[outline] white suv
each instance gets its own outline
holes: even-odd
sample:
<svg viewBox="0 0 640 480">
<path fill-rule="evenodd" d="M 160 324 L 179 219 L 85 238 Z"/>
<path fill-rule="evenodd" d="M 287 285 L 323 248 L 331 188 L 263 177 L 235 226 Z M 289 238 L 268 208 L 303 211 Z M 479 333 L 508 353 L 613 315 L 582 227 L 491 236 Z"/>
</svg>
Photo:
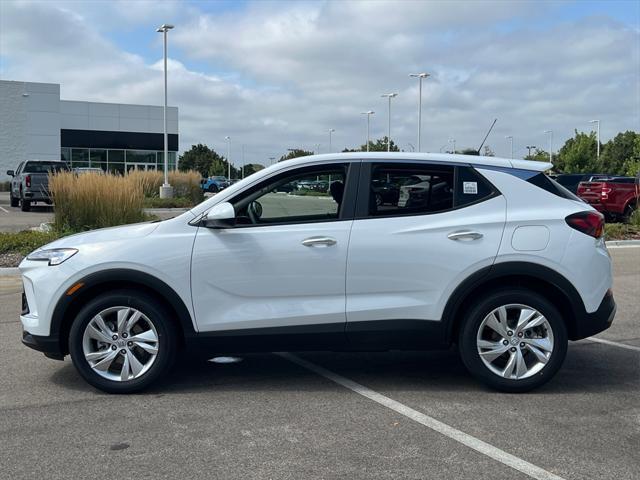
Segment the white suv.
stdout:
<svg viewBox="0 0 640 480">
<path fill-rule="evenodd" d="M 610 257 L 603 241 L 603 216 L 545 175 L 548 163 L 474 156 L 394 153 L 351 153 L 305 157 L 276 164 L 239 182 L 178 217 L 169 220 L 100 230 L 66 237 L 33 252 L 20 265 L 24 286 L 22 321 L 23 343 L 59 360 L 69 353 L 78 371 L 91 385 L 109 392 L 133 392 L 146 387 L 167 371 L 179 351 L 197 352 L 209 357 L 224 353 L 257 351 L 312 350 L 351 351 L 446 348 L 455 343 L 469 372 L 490 386 L 505 391 L 526 391 L 545 383 L 558 371 L 565 357 L 568 341 L 584 338 L 608 328 L 615 314 Z M 282 184 L 306 185 L 310 182 L 323 188 L 283 189 Z M 414 178 L 421 178 L 417 189 L 409 187 Z"/>
</svg>

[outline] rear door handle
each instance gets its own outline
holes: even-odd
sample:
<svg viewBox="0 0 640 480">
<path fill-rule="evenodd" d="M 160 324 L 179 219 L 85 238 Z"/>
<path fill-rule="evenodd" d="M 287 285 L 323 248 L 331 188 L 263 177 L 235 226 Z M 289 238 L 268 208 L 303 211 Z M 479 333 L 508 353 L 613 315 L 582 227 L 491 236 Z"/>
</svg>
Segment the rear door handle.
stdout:
<svg viewBox="0 0 640 480">
<path fill-rule="evenodd" d="M 330 237 L 317 236 L 315 237 L 310 237 L 302 241 L 302 245 L 309 247 L 316 246 L 331 246 L 336 244 L 337 242 L 335 239 Z"/>
<path fill-rule="evenodd" d="M 483 234 L 473 231 L 459 231 L 448 234 L 449 239 L 458 241 L 460 240 L 465 241 L 472 240 L 476 240 L 482 238 Z"/>
</svg>

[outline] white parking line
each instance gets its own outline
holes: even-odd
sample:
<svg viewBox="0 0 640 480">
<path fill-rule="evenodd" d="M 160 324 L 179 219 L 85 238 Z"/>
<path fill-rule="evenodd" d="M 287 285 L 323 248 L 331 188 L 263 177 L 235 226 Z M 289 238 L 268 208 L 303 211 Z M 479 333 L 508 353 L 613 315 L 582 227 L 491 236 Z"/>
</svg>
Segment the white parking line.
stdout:
<svg viewBox="0 0 640 480">
<path fill-rule="evenodd" d="M 364 386 L 305 360 L 293 354 L 283 352 L 277 354 L 290 361 L 330 380 L 354 392 L 407 417 L 412 420 L 454 440 L 507 466 L 538 480 L 564 480 L 558 476 L 481 440 L 454 428 L 448 425 Z"/>
<path fill-rule="evenodd" d="M 0 206 L 0 210 L 1 210 L 6 213 L 9 213 L 9 211 L 4 208 L 5 207 Z"/>
<path fill-rule="evenodd" d="M 640 347 L 621 343 L 603 339 L 592 337 L 588 337 L 587 340 L 608 345 L 615 346 L 620 348 L 627 349 L 640 352 Z"/>
</svg>

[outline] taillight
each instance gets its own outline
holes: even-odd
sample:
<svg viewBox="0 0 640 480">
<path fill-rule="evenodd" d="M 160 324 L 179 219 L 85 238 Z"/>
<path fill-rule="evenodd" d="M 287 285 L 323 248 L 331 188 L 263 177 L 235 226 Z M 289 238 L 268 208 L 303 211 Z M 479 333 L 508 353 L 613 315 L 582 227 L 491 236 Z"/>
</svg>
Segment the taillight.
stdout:
<svg viewBox="0 0 640 480">
<path fill-rule="evenodd" d="M 602 190 L 601 194 L 601 198 L 606 200 L 607 198 L 608 200 L 608 192 L 609 194 L 612 190 L 611 188 L 607 188 L 603 187 Z"/>
<path fill-rule="evenodd" d="M 605 222 L 604 217 L 601 213 L 594 211 L 583 211 L 567 216 L 565 219 L 569 226 L 585 234 L 595 238 L 599 238 L 603 235 Z"/>
<path fill-rule="evenodd" d="M 30 175 L 26 175 L 25 178 L 25 183 L 26 187 L 31 187 L 31 179 Z"/>
</svg>

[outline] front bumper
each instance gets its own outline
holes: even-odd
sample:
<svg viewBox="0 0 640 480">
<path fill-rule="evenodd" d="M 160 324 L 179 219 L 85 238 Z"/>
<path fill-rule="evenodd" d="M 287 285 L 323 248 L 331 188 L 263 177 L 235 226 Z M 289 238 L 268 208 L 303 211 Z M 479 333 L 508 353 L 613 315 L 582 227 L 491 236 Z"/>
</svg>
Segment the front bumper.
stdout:
<svg viewBox="0 0 640 480">
<path fill-rule="evenodd" d="M 23 329 L 22 338 L 22 343 L 27 346 L 42 353 L 49 358 L 60 360 L 64 360 L 64 355 L 61 350 L 58 336 L 41 336 L 33 335 Z"/>
<path fill-rule="evenodd" d="M 609 328 L 613 321 L 617 307 L 611 290 L 608 290 L 603 299 L 600 305 L 596 311 L 592 313 L 585 313 L 582 317 L 577 319 L 575 331 L 571 340 L 576 340 L 583 339 L 601 332 Z"/>
</svg>

